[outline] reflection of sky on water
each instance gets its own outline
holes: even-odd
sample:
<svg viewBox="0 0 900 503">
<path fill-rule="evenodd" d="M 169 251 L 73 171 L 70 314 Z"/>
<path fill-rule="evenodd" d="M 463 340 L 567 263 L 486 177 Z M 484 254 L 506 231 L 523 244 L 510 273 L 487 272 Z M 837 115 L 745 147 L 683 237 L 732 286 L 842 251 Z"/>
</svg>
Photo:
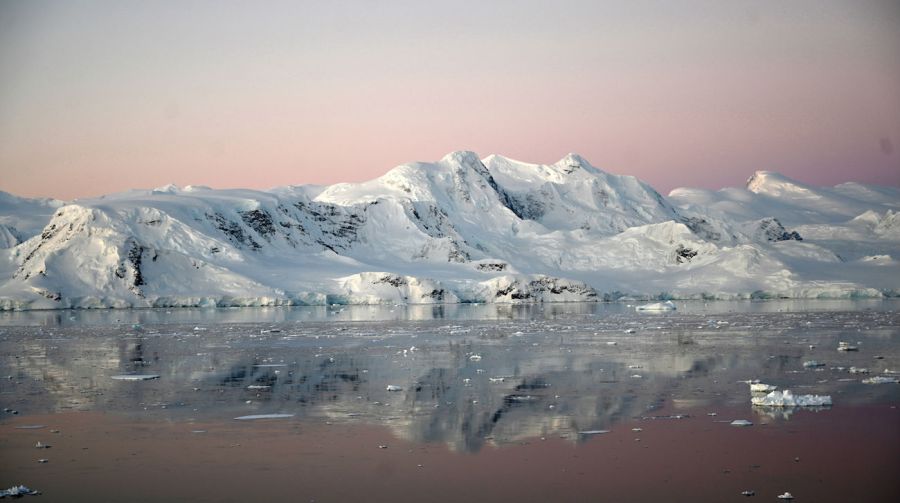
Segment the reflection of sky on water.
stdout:
<svg viewBox="0 0 900 503">
<path fill-rule="evenodd" d="M 76 320 L 22 327 L 0 327 L 2 376 L 13 376 L 0 382 L 2 405 L 28 413 L 69 410 L 101 410 L 167 420 L 224 419 L 248 414 L 289 413 L 301 420 L 387 424 L 397 436 L 420 442 L 445 442 L 459 450 L 476 451 L 486 444 L 501 444 L 550 435 L 580 440 L 579 431 L 611 429 L 619 421 L 668 413 L 706 414 L 720 407 L 746 407 L 745 417 L 763 422 L 788 420 L 791 414 L 812 412 L 751 408 L 747 385 L 738 381 L 755 378 L 802 393 L 832 394 L 836 407 L 897 398 L 897 385 L 867 386 L 841 368 L 900 369 L 900 313 L 862 308 L 850 311 L 777 314 L 779 310 L 792 310 L 792 303 L 759 305 L 727 303 L 734 312 L 703 312 L 699 302 L 693 308 L 655 316 L 635 314 L 623 306 L 559 305 L 496 308 L 492 306 L 457 307 L 453 316 L 422 316 L 421 321 L 355 321 L 366 308 L 346 320 L 333 319 L 332 308 L 316 309 L 316 317 L 303 310 L 275 310 L 278 320 L 259 310 L 178 311 L 169 323 L 147 323 L 156 311 L 103 312 L 96 318 L 77 319 L 81 312 L 45 313 L 34 316 L 76 316 Z M 159 381 L 115 382 L 110 376 L 124 373 L 159 373 Z M 849 353 L 835 351 L 839 340 L 858 342 L 861 351 Z M 813 358 L 827 363 L 822 370 L 803 369 L 801 362 Z M 403 391 L 387 391 L 387 385 L 398 385 Z M 102 318 L 118 315 L 119 324 Z"/>
</svg>

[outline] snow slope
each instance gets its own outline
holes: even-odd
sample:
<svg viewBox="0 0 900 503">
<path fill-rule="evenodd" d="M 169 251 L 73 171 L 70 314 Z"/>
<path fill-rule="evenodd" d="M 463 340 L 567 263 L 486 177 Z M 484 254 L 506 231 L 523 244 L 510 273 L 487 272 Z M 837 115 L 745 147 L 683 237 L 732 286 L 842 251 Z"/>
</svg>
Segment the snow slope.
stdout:
<svg viewBox="0 0 900 503">
<path fill-rule="evenodd" d="M 494 155 L 481 160 L 472 152 L 453 152 L 437 162 L 404 164 L 369 182 L 326 186 L 289 186 L 267 190 L 218 190 L 197 186 L 136 190 L 68 203 L 0 196 L 0 309 L 112 307 L 233 306 L 320 304 L 597 301 L 628 297 L 650 299 L 665 298 L 832 297 L 893 295 L 900 291 L 900 190 L 846 183 L 832 188 L 811 187 L 771 172 L 757 172 L 745 188 L 716 191 L 677 188 L 667 199 L 639 179 L 606 173 L 572 153 L 551 165 L 529 164 Z"/>
</svg>

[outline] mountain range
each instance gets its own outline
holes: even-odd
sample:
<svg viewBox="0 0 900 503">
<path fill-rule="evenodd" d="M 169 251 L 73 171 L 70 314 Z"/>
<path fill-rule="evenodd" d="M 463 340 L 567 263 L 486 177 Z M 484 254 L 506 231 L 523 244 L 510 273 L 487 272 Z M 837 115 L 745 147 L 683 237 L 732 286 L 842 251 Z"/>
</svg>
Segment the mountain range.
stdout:
<svg viewBox="0 0 900 503">
<path fill-rule="evenodd" d="M 631 299 L 707 299 L 879 297 L 900 295 L 900 188 L 847 183 L 828 188 L 808 185 L 773 172 L 757 171 L 743 187 L 712 190 L 679 188 L 666 197 L 635 177 L 606 173 L 574 153 L 548 165 L 524 163 L 493 154 L 483 159 L 461 150 L 432 163 L 406 163 L 371 181 L 323 186 L 288 186 L 266 190 L 216 190 L 201 186 L 167 186 L 66 202 L 50 199 L 25 199 L 0 191 L 0 310 L 32 309 L 355 304 L 387 303 L 404 304 L 588 301 Z"/>
</svg>

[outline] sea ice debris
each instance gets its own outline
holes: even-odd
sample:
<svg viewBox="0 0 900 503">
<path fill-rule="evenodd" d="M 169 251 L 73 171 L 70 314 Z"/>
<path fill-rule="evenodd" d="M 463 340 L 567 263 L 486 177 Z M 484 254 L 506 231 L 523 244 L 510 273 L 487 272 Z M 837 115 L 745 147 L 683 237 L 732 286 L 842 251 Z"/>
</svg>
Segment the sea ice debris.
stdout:
<svg viewBox="0 0 900 503">
<path fill-rule="evenodd" d="M 401 391 L 404 389 L 400 386 L 396 385 L 387 385 L 386 387 L 386 391 L 395 392 Z"/>
<path fill-rule="evenodd" d="M 762 397 L 751 397 L 751 403 L 757 406 L 780 407 L 807 407 L 828 406 L 832 405 L 832 400 L 830 395 L 795 395 L 789 390 L 782 391 L 773 391 Z"/>
<path fill-rule="evenodd" d="M 20 497 L 26 495 L 36 495 L 40 494 L 40 492 L 29 488 L 23 485 L 17 485 L 9 488 L 5 490 L 0 490 L 0 498 L 4 498 L 8 496 L 13 497 Z"/>
<path fill-rule="evenodd" d="M 751 421 L 743 419 L 738 419 L 740 420 L 735 420 L 730 423 L 730 425 L 735 426 L 739 426 L 743 427 L 748 426 L 752 426 L 753 424 Z"/>
<path fill-rule="evenodd" d="M 609 433 L 609 430 L 585 430 L 583 431 L 579 431 L 578 434 L 581 435 L 595 435 Z"/>
<path fill-rule="evenodd" d="M 777 389 L 777 386 L 761 383 L 750 383 L 750 391 L 753 392 L 766 392 L 766 393 L 774 391 Z"/>
<path fill-rule="evenodd" d="M 900 378 L 892 377 L 876 376 L 871 378 L 863 379 L 861 383 L 868 384 L 879 384 L 896 383 L 900 383 Z"/>
<path fill-rule="evenodd" d="M 778 499 L 786 500 L 790 500 L 794 499 L 794 498 L 790 492 L 786 492 L 782 494 L 777 496 Z"/>
<path fill-rule="evenodd" d="M 837 350 L 840 351 L 858 351 L 858 347 L 850 345 L 850 343 L 844 341 L 840 341 Z"/>
<path fill-rule="evenodd" d="M 129 374 L 125 375 L 117 375 L 111 376 L 111 379 L 117 380 L 130 381 L 137 381 L 158 379 L 161 377 L 157 374 Z"/>
<path fill-rule="evenodd" d="M 803 363 L 803 367 L 807 368 L 811 368 L 824 367 L 825 363 L 814 360 L 810 360 Z"/>
<path fill-rule="evenodd" d="M 671 301 L 666 301 L 664 302 L 654 303 L 641 305 L 634 307 L 638 311 L 669 311 L 676 310 L 676 305 Z"/>
<path fill-rule="evenodd" d="M 294 414 L 283 414 L 275 413 L 273 414 L 266 414 L 252 415 L 242 416 L 234 418 L 235 420 L 239 420 L 243 421 L 248 420 L 271 419 L 276 419 L 289 418 L 294 416 Z"/>
</svg>

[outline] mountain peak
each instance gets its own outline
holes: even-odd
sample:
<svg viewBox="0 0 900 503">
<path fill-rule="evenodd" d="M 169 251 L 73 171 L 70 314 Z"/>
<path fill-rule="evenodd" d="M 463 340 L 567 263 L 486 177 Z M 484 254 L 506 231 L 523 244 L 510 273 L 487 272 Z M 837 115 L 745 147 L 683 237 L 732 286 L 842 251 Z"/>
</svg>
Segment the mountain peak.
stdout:
<svg viewBox="0 0 900 503">
<path fill-rule="evenodd" d="M 773 196 L 788 195 L 806 197 L 815 196 L 814 191 L 809 187 L 801 183 L 779 173 L 771 171 L 760 170 L 755 172 L 747 181 L 746 187 L 748 191 L 758 194 L 764 194 Z"/>
<path fill-rule="evenodd" d="M 464 150 L 450 152 L 440 160 L 445 163 L 452 163 L 466 166 L 481 165 L 481 160 L 475 152 Z"/>
</svg>

